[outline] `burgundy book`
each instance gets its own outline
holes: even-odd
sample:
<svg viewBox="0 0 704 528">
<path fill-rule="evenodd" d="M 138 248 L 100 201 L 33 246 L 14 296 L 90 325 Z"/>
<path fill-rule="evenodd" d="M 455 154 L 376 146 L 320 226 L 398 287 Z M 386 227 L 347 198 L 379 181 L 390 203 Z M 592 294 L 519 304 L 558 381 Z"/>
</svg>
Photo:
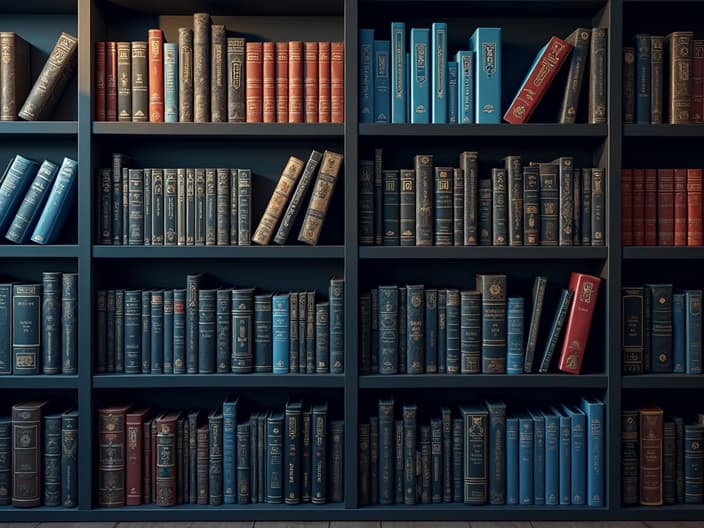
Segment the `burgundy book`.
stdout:
<svg viewBox="0 0 704 528">
<path fill-rule="evenodd" d="M 633 169 L 633 245 L 638 246 L 644 245 L 645 223 L 645 173 L 644 169 Z"/>
<path fill-rule="evenodd" d="M 703 239 L 702 220 L 702 169 L 687 169 L 687 246 L 700 246 L 704 243 Z"/>
<path fill-rule="evenodd" d="M 263 46 L 261 42 L 246 42 L 246 73 L 245 77 L 246 87 L 245 93 L 246 107 L 246 122 L 251 123 L 258 122 L 262 122 L 263 118 Z"/>
<path fill-rule="evenodd" d="M 657 169 L 657 215 L 656 219 L 657 227 L 657 245 L 664 246 L 670 246 L 674 245 L 674 171 L 671 169 Z M 647 241 L 649 222 L 650 217 L 646 216 L 646 245 Z M 646 193 L 649 192 L 648 185 L 649 171 L 647 168 L 646 173 Z M 646 207 L 648 206 L 648 196 L 646 196 Z M 648 214 L 648 210 L 646 209 L 646 215 Z"/>
<path fill-rule="evenodd" d="M 276 63 L 275 42 L 263 42 L 263 103 L 263 122 L 268 123 L 272 123 L 276 122 Z"/>
<path fill-rule="evenodd" d="M 143 468 L 146 467 L 144 459 L 144 423 L 147 419 L 152 409 L 146 407 L 130 412 L 126 415 L 126 491 L 126 506 L 137 506 L 143 504 L 144 495 L 143 490 L 144 481 L 143 474 Z"/>
<path fill-rule="evenodd" d="M 289 41 L 289 82 L 288 86 L 289 108 L 289 123 L 299 123 L 303 122 L 303 106 L 304 102 L 303 83 L 303 42 L 299 41 Z"/>
<path fill-rule="evenodd" d="M 597 300 L 601 278 L 581 273 L 572 272 L 570 278 L 568 289 L 574 293 L 573 301 L 570 307 L 565 331 L 563 344 L 558 366 L 559 370 L 572 374 L 580 374 L 581 367 L 591 325 L 594 310 Z"/>
<path fill-rule="evenodd" d="M 322 123 L 329 123 L 331 119 L 331 66 L 330 62 L 331 42 L 318 42 L 318 120 Z"/>
<path fill-rule="evenodd" d="M 687 210 L 687 169 L 674 169 L 674 246 L 687 246 L 687 225 L 688 221 Z"/>
<path fill-rule="evenodd" d="M 159 418 L 156 423 L 156 449 L 154 457 L 156 469 L 156 488 L 155 503 L 159 506 L 173 506 L 177 504 L 177 445 L 176 441 L 177 423 L 181 413 L 174 410 Z"/>
<path fill-rule="evenodd" d="M 164 122 L 164 86 L 163 63 L 163 46 L 164 38 L 161 29 L 148 29 L 148 53 L 149 75 L 149 122 Z"/>
<path fill-rule="evenodd" d="M 663 504 L 663 410 L 658 408 L 640 409 L 640 473 L 639 477 L 640 487 L 640 504 L 646 506 L 659 506 Z"/>
<path fill-rule="evenodd" d="M 633 169 L 622 169 L 621 174 L 621 196 L 622 234 L 622 246 L 633 246 Z"/>
<path fill-rule="evenodd" d="M 48 403 L 47 401 L 28 401 L 12 406 L 12 506 L 22 508 L 40 506 L 43 491 L 42 480 L 42 448 L 44 437 L 42 430 L 43 415 Z"/>
<path fill-rule="evenodd" d="M 276 42 L 276 114 L 278 123 L 288 123 L 289 119 L 289 98 L 288 93 L 289 71 L 289 42 Z"/>
<path fill-rule="evenodd" d="M 154 419 L 153 418 L 143 423 L 143 503 L 148 504 L 153 501 L 152 486 L 152 426 Z"/>
<path fill-rule="evenodd" d="M 704 122 L 704 40 L 693 40 L 694 56 L 692 64 L 693 74 L 692 112 L 691 117 L 692 121 L 699 123 Z"/>
<path fill-rule="evenodd" d="M 106 121 L 106 41 L 100 41 L 95 43 L 95 56 L 94 60 L 95 66 L 95 110 L 94 121 Z"/>
<path fill-rule="evenodd" d="M 645 182 L 644 229 L 644 245 L 649 246 L 657 246 L 657 169 L 645 169 Z"/>
<path fill-rule="evenodd" d="M 105 79 L 106 101 L 106 121 L 117 121 L 117 44 L 113 40 L 106 43 L 105 57 L 106 69 Z"/>
<path fill-rule="evenodd" d="M 98 505 L 102 507 L 120 507 L 125 505 L 125 427 L 126 415 L 131 406 L 126 405 L 98 409 Z"/>
<path fill-rule="evenodd" d="M 344 42 L 331 42 L 331 56 L 330 60 L 331 66 L 331 123 L 344 123 Z"/>
<path fill-rule="evenodd" d="M 319 86 L 319 49 L 318 42 L 304 42 L 304 111 L 306 123 L 316 123 L 319 121 L 318 110 Z"/>
</svg>

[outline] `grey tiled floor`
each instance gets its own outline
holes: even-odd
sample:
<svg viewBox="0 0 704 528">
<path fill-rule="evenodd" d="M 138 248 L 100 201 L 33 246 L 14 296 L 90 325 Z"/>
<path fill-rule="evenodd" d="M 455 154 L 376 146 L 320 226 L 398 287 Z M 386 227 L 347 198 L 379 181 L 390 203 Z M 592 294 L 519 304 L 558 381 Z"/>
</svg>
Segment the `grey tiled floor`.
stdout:
<svg viewBox="0 0 704 528">
<path fill-rule="evenodd" d="M 259 521 L 255 522 L 186 522 L 176 523 L 172 522 L 116 523 L 0 523 L 0 528 L 704 528 L 704 521 L 692 521 L 684 522 L 670 521 L 654 522 L 650 521 L 612 522 L 483 522 L 476 521 L 470 522 L 314 522 L 274 522 Z"/>
</svg>

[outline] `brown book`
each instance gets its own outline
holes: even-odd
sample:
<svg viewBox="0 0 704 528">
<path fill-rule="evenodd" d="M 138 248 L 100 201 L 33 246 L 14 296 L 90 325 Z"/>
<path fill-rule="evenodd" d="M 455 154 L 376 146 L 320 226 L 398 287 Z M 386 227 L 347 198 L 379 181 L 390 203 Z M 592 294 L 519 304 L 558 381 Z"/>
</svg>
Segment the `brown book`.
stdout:
<svg viewBox="0 0 704 528">
<path fill-rule="evenodd" d="M 95 69 L 95 90 L 94 95 L 95 99 L 94 116 L 95 121 L 106 121 L 106 41 L 100 41 L 95 43 L 95 55 L 94 59 Z"/>
<path fill-rule="evenodd" d="M 24 101 L 28 93 L 30 85 L 30 45 L 18 35 L 12 32 L 0 32 L 0 81 L 0 120 L 7 121 L 17 120 L 17 114 L 20 106 Z"/>
<path fill-rule="evenodd" d="M 227 76 L 227 43 L 225 25 L 211 25 L 211 122 L 227 122 L 227 86 L 226 82 Z"/>
<path fill-rule="evenodd" d="M 194 73 L 193 66 L 194 56 L 193 49 L 194 41 L 193 30 L 183 27 L 178 29 L 179 58 L 178 63 L 179 74 L 178 78 L 179 86 L 178 98 L 179 102 L 179 122 L 193 122 L 194 94 Z"/>
<path fill-rule="evenodd" d="M 98 505 L 102 507 L 120 507 L 125 505 L 125 427 L 126 415 L 130 408 L 129 404 L 125 405 L 98 409 Z"/>
<path fill-rule="evenodd" d="M 132 79 L 131 70 L 132 61 L 131 56 L 131 42 L 117 42 L 117 103 L 118 121 L 132 121 L 132 96 L 131 83 Z"/>
<path fill-rule="evenodd" d="M 693 32 L 674 32 L 666 36 L 666 40 L 669 50 L 669 65 L 670 89 L 669 102 L 670 124 L 680 124 L 690 122 L 692 99 L 692 66 L 693 44 Z"/>
<path fill-rule="evenodd" d="M 197 470 L 197 504 L 201 505 L 205 505 L 209 504 L 209 473 L 208 469 L 209 455 L 209 425 L 206 423 L 197 428 L 197 446 L 196 450 Z"/>
<path fill-rule="evenodd" d="M 151 419 L 143 423 L 143 467 L 142 471 L 143 481 L 142 487 L 143 491 L 143 503 L 148 504 L 152 502 L 152 436 L 151 432 L 154 419 Z"/>
<path fill-rule="evenodd" d="M 193 100 L 194 122 L 208 122 L 210 118 L 210 99 L 211 95 L 210 84 L 210 16 L 206 13 L 193 13 Z"/>
<path fill-rule="evenodd" d="M 664 36 L 653 36 L 651 38 L 651 76 L 650 99 L 651 107 L 650 111 L 651 117 L 651 124 L 661 124 L 663 121 L 663 58 Z"/>
<path fill-rule="evenodd" d="M 156 471 L 156 488 L 155 503 L 159 506 L 173 506 L 177 504 L 177 444 L 176 439 L 177 423 L 181 415 L 181 411 L 172 411 L 158 418 L 156 422 L 156 450 L 154 455 Z"/>
<path fill-rule="evenodd" d="M 16 507 L 35 507 L 41 504 L 42 488 L 42 443 L 43 439 L 42 426 L 43 415 L 48 404 L 48 401 L 30 401 L 17 404 L 12 407 L 12 505 Z"/>
<path fill-rule="evenodd" d="M 276 46 L 274 42 L 264 42 L 262 47 L 263 49 L 263 79 L 262 104 L 263 122 L 268 123 L 276 123 L 276 55 L 275 48 Z"/>
<path fill-rule="evenodd" d="M 161 29 L 148 29 L 148 53 L 149 75 L 149 122 L 164 122 L 164 86 L 163 63 L 163 44 L 164 38 Z"/>
<path fill-rule="evenodd" d="M 289 123 L 299 123 L 303 122 L 304 101 L 303 84 L 303 42 L 299 41 L 291 41 L 289 44 L 289 81 L 288 86 L 289 108 Z"/>
<path fill-rule="evenodd" d="M 299 235 L 298 240 L 307 244 L 316 245 L 320 236 L 322 228 L 332 197 L 343 160 L 343 155 L 330 151 L 326 150 L 323 155 L 319 171 L 312 193 Z"/>
<path fill-rule="evenodd" d="M 151 411 L 149 407 L 138 409 L 126 415 L 126 476 L 125 480 L 126 486 L 126 506 L 137 506 L 142 504 L 144 499 L 143 485 L 144 487 L 143 468 L 147 467 L 144 458 L 144 423 Z"/>
<path fill-rule="evenodd" d="M 262 122 L 263 118 L 263 46 L 261 42 L 246 42 L 245 55 L 246 53 L 246 89 L 245 93 L 246 109 L 246 122 L 251 123 Z"/>
<path fill-rule="evenodd" d="M 117 43 L 109 40 L 106 44 L 106 75 L 105 79 L 106 99 L 106 121 L 117 121 Z"/>
<path fill-rule="evenodd" d="M 704 40 L 694 40 L 693 45 L 694 55 L 692 67 L 693 71 L 693 77 L 692 111 L 691 120 L 697 123 L 704 123 Z"/>
<path fill-rule="evenodd" d="M 329 123 L 331 119 L 331 81 L 330 76 L 331 74 L 330 55 L 331 46 L 330 42 L 318 42 L 318 121 L 322 123 Z"/>
<path fill-rule="evenodd" d="M 640 504 L 646 506 L 659 506 L 663 504 L 663 410 L 658 408 L 640 409 Z"/>
<path fill-rule="evenodd" d="M 293 156 L 291 156 L 285 166 L 276 187 L 273 192 L 269 202 L 255 232 L 252 237 L 252 241 L 258 244 L 265 245 L 269 244 L 276 228 L 278 222 L 288 202 L 305 165 L 303 161 Z"/>
<path fill-rule="evenodd" d="M 318 42 L 304 42 L 304 95 L 305 123 L 317 123 L 319 120 L 318 112 L 319 84 L 319 49 Z"/>
<path fill-rule="evenodd" d="M 288 123 L 289 117 L 289 94 L 288 90 L 289 74 L 289 42 L 276 42 L 276 106 L 277 122 L 282 123 Z"/>
<path fill-rule="evenodd" d="M 592 28 L 592 34 L 590 46 L 589 71 L 588 116 L 588 123 L 593 124 L 597 124 L 606 123 L 607 115 L 608 51 L 608 33 L 607 28 L 600 27 Z"/>
<path fill-rule="evenodd" d="M 331 42 L 331 123 L 344 123 L 344 42 Z"/>
</svg>

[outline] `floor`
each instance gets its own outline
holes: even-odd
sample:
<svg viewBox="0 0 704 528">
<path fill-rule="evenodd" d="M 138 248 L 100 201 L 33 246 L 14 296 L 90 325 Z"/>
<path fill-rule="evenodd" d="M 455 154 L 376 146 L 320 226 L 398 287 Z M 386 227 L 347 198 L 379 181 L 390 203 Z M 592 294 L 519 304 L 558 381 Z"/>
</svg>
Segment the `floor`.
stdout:
<svg viewBox="0 0 704 528">
<path fill-rule="evenodd" d="M 649 521 L 613 522 L 464 522 L 339 522 L 270 522 L 258 521 L 256 522 L 191 522 L 169 523 L 165 522 L 141 523 L 128 522 L 114 523 L 0 523 L 0 528 L 704 528 L 704 521 L 679 522 L 673 521 L 653 522 Z"/>
</svg>

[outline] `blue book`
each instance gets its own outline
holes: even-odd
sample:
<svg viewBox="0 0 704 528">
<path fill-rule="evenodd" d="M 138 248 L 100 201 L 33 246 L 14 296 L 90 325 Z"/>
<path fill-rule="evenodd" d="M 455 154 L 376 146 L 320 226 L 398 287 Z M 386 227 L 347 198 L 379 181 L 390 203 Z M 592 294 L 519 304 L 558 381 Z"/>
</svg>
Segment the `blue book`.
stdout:
<svg viewBox="0 0 704 528">
<path fill-rule="evenodd" d="M 519 492 L 519 504 L 524 505 L 529 505 L 533 504 L 534 498 L 534 480 L 533 476 L 534 466 L 534 452 L 533 448 L 534 444 L 534 422 L 530 416 L 525 414 L 520 416 L 518 420 L 519 434 L 519 455 L 518 470 L 519 482 L 518 486 Z"/>
<path fill-rule="evenodd" d="M 331 279 L 329 287 L 329 315 L 330 359 L 330 373 L 340 374 L 344 372 L 344 279 L 336 277 Z"/>
<path fill-rule="evenodd" d="M 140 350 L 141 358 L 141 374 L 151 374 L 151 290 L 141 291 L 141 346 Z"/>
<path fill-rule="evenodd" d="M 534 465 L 533 471 L 534 483 L 534 504 L 539 505 L 545 504 L 545 463 L 546 459 L 545 448 L 545 419 L 539 411 L 528 411 L 533 420 L 534 443 L 533 441 Z"/>
<path fill-rule="evenodd" d="M 429 54 L 430 46 L 430 30 L 426 28 L 412 28 L 410 39 L 411 53 L 410 70 L 410 94 L 411 106 L 410 119 L 411 123 L 429 123 L 431 106 L 430 103 L 430 83 L 428 66 L 433 63 Z"/>
<path fill-rule="evenodd" d="M 360 109 L 359 120 L 360 123 L 369 123 L 374 122 L 375 89 L 373 64 L 374 64 L 374 29 L 360 29 L 359 36 L 359 105 Z"/>
<path fill-rule="evenodd" d="M 163 297 L 163 348 L 164 352 L 163 363 L 163 374 L 174 374 L 174 290 L 164 290 Z"/>
<path fill-rule="evenodd" d="M 524 299 L 521 297 L 508 297 L 507 314 L 507 374 L 523 374 L 523 356 L 524 322 Z"/>
<path fill-rule="evenodd" d="M 398 373 L 399 316 L 399 290 L 397 286 L 379 286 L 378 291 L 379 305 L 378 312 L 378 374 L 394 374 Z M 414 357 L 409 342 L 408 351 L 408 360 L 410 365 Z M 420 326 L 419 338 L 422 343 L 423 335 L 422 326 Z M 410 333 L 406 336 L 410 341 Z M 409 310 L 407 316 L 412 316 Z M 423 306 L 421 301 L 418 306 Z M 422 369 L 422 363 L 418 369 Z"/>
<path fill-rule="evenodd" d="M 0 180 L 0 233 L 6 233 L 39 168 L 39 164 L 37 162 L 24 157 L 18 154 L 11 159 Z"/>
<path fill-rule="evenodd" d="M 141 373 L 141 348 L 142 328 L 141 305 L 142 292 L 139 290 L 127 290 L 124 297 L 125 301 L 124 321 L 125 335 L 124 341 L 125 355 L 125 364 L 124 373 L 129 374 L 137 374 Z M 47 283 L 45 278 L 45 293 Z"/>
<path fill-rule="evenodd" d="M 635 39 L 636 63 L 636 92 L 635 96 L 636 110 L 636 123 L 641 124 L 649 124 L 651 106 L 650 102 L 651 92 L 651 40 L 649 34 L 636 34 Z"/>
<path fill-rule="evenodd" d="M 458 104 L 458 124 L 469 124 L 475 122 L 474 110 L 475 110 L 474 62 L 474 53 L 471 51 L 458 51 L 455 56 L 455 61 L 458 65 L 457 94 Z"/>
<path fill-rule="evenodd" d="M 475 118 L 477 123 L 499 124 L 502 116 L 501 107 L 501 65 L 502 55 L 501 51 L 502 45 L 502 28 L 477 28 L 469 41 L 470 51 L 475 52 L 475 63 L 474 67 L 476 91 L 475 98 Z"/>
<path fill-rule="evenodd" d="M 151 314 L 151 365 L 150 374 L 163 374 L 163 360 L 164 356 L 163 347 L 163 290 L 156 290 L 151 292 L 150 308 Z"/>
<path fill-rule="evenodd" d="M 45 206 L 34 230 L 31 241 L 41 244 L 50 244 L 55 241 L 76 198 L 76 188 L 78 163 L 70 158 L 64 158 Z"/>
<path fill-rule="evenodd" d="M 407 121 L 410 121 L 410 117 L 412 110 L 412 102 L 410 96 L 410 76 L 411 60 L 410 53 L 408 50 L 405 55 L 404 70 L 404 91 L 406 95 L 406 111 Z"/>
<path fill-rule="evenodd" d="M 570 486 L 571 482 L 571 422 L 569 417 L 561 410 L 551 405 L 550 410 L 554 415 L 558 416 L 559 422 L 559 455 L 558 459 L 559 475 L 559 505 L 567 505 L 571 504 L 571 490 Z"/>
<path fill-rule="evenodd" d="M 391 107 L 389 83 L 390 63 L 390 41 L 386 40 L 374 40 L 374 74 L 373 121 L 379 123 L 389 123 L 391 119 Z"/>
<path fill-rule="evenodd" d="M 77 470 L 78 442 L 78 410 L 68 410 L 62 414 L 61 438 L 61 505 L 66 508 L 77 506 L 77 483 L 78 479 Z"/>
<path fill-rule="evenodd" d="M 506 504 L 511 505 L 519 505 L 519 422 L 518 418 L 514 417 L 510 417 L 506 419 Z"/>
<path fill-rule="evenodd" d="M 265 488 L 266 502 L 272 504 L 283 503 L 283 436 L 284 417 L 282 411 L 278 411 L 266 417 L 266 438 L 264 442 L 266 446 L 265 464 L 266 470 L 266 484 Z M 286 301 L 288 304 L 288 295 Z"/>
<path fill-rule="evenodd" d="M 391 123 L 406 123 L 407 119 L 406 115 L 407 107 L 405 79 L 407 74 L 405 61 L 406 49 L 405 24 L 402 22 L 391 22 Z"/>
<path fill-rule="evenodd" d="M 672 343 L 673 349 L 673 373 L 685 373 L 685 348 L 685 297 L 684 293 L 674 293 L 672 297 L 672 331 L 673 339 Z"/>
<path fill-rule="evenodd" d="M 447 123 L 447 103 L 448 99 L 447 94 L 447 23 L 432 23 L 432 91 L 433 95 L 432 102 L 432 123 Z"/>
<path fill-rule="evenodd" d="M 289 294 L 282 294 L 280 295 L 274 295 L 272 301 L 272 324 L 273 346 L 273 374 L 287 374 L 289 371 Z"/>
<path fill-rule="evenodd" d="M 47 198 L 54 180 L 58 171 L 58 166 L 50 161 L 46 159 L 41 165 L 35 177 L 20 204 L 16 214 L 5 236 L 9 240 L 16 243 L 23 244 L 29 242 L 32 233 L 35 227 Z"/>
<path fill-rule="evenodd" d="M 12 374 L 12 367 L 13 363 L 12 356 L 12 327 L 13 323 L 12 318 L 12 297 L 13 285 L 10 283 L 2 283 L 0 286 L 0 374 L 5 375 Z"/>
<path fill-rule="evenodd" d="M 489 460 L 489 503 L 493 505 L 501 505 L 506 504 L 506 458 L 505 460 L 507 427 L 506 416 L 506 406 L 504 402 L 498 401 L 486 401 L 485 404 L 489 413 L 489 448 L 487 452 Z"/>
<path fill-rule="evenodd" d="M 304 435 L 308 437 L 310 431 L 302 432 L 302 426 L 303 404 L 301 400 L 289 400 L 285 406 L 284 418 L 285 422 L 284 426 L 286 433 L 284 436 L 284 452 L 283 466 L 286 470 L 284 476 L 284 499 L 286 504 L 297 504 L 301 502 L 302 495 L 301 491 L 302 487 L 302 447 Z"/>
<path fill-rule="evenodd" d="M 447 122 L 451 124 L 458 124 L 458 63 L 455 61 L 449 61 L 447 64 L 448 88 L 447 96 L 448 118 Z"/>
<path fill-rule="evenodd" d="M 541 411 L 545 421 L 545 505 L 559 505 L 559 454 L 560 432 L 559 417 L 551 411 Z"/>
<path fill-rule="evenodd" d="M 437 303 L 438 291 L 435 289 L 425 289 L 425 311 L 424 325 L 425 343 L 425 373 L 437 373 L 437 359 L 438 355 L 437 342 L 437 326 L 438 316 Z"/>
<path fill-rule="evenodd" d="M 685 290 L 685 344 L 686 348 L 685 359 L 686 373 L 696 375 L 702 373 L 702 316 L 701 310 L 702 304 L 702 290 Z"/>
<path fill-rule="evenodd" d="M 584 505 L 586 501 L 585 499 L 586 487 L 586 440 L 585 436 L 586 418 L 585 414 L 578 408 L 571 406 L 563 405 L 563 411 L 569 417 L 571 426 L 570 437 L 571 441 L 570 466 L 571 483 L 570 485 L 572 505 Z"/>
<path fill-rule="evenodd" d="M 222 404 L 223 426 L 223 466 L 222 468 L 224 504 L 233 504 L 237 502 L 236 454 L 237 450 L 236 438 L 237 416 L 238 397 L 230 397 Z"/>
<path fill-rule="evenodd" d="M 164 89 L 164 122 L 178 122 L 179 118 L 179 104 L 178 93 L 179 89 L 178 64 L 179 57 L 178 42 L 168 42 L 163 44 L 163 67 Z"/>
<path fill-rule="evenodd" d="M 173 335 L 173 352 L 174 374 L 182 374 L 186 372 L 186 355 L 185 351 L 186 339 L 186 313 L 185 309 L 186 299 L 186 293 L 185 289 L 174 289 L 174 312 Z"/>
<path fill-rule="evenodd" d="M 581 397 L 580 406 L 586 417 L 586 459 L 588 463 L 587 472 L 587 505 L 593 507 L 601 507 L 605 505 L 604 488 L 604 455 L 605 441 L 604 437 L 605 429 L 605 406 L 603 402 L 595 398 L 587 397 Z"/>
</svg>

